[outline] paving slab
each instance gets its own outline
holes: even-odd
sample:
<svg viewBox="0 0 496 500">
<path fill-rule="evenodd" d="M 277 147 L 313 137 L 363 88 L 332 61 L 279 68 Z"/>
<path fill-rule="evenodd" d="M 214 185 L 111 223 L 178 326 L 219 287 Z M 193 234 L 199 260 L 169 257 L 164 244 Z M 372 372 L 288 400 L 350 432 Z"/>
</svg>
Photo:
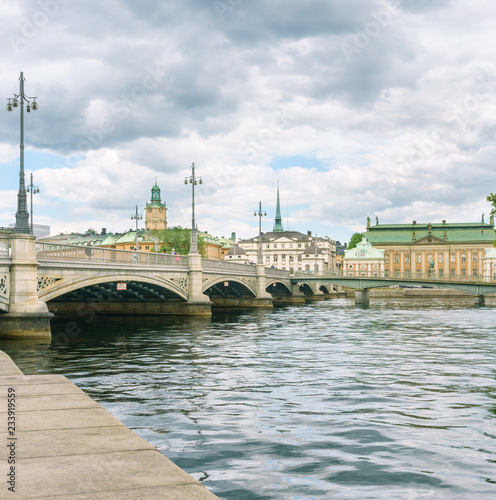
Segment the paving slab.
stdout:
<svg viewBox="0 0 496 500">
<path fill-rule="evenodd" d="M 38 458 L 50 456 L 61 456 L 78 455 L 83 449 L 85 453 L 104 453 L 118 451 L 156 450 L 154 446 L 123 425 L 111 427 L 94 427 L 71 429 L 58 429 L 28 432 L 17 432 L 18 450 L 17 456 L 21 459 L 32 458 Z M 7 433 L 0 433 L 0 443 L 6 443 L 8 439 Z"/>
<path fill-rule="evenodd" d="M 61 375 L 22 375 L 22 371 L 18 374 L 14 374 L 5 376 L 0 376 L 0 386 L 10 386 L 14 383 L 18 385 L 45 384 L 43 385 L 54 384 L 72 384 L 67 378 Z M 0 358 L 0 365 L 2 364 L 2 360 Z"/>
</svg>

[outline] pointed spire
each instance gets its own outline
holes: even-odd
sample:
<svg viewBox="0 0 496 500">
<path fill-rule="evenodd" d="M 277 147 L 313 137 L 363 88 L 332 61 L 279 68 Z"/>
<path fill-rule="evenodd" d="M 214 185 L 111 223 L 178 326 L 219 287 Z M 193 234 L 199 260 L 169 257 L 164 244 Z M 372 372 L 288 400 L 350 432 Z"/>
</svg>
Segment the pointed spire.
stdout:
<svg viewBox="0 0 496 500">
<path fill-rule="evenodd" d="M 277 189 L 277 196 L 276 215 L 275 217 L 273 231 L 284 231 L 282 223 L 282 220 L 280 208 L 279 185 L 279 182 L 278 180 Z"/>
</svg>

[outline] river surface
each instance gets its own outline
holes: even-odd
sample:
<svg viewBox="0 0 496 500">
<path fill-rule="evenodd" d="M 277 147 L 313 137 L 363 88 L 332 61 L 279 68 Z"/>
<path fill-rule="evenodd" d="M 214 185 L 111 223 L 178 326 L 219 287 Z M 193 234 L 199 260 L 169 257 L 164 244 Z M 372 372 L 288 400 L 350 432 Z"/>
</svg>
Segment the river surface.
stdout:
<svg viewBox="0 0 496 500">
<path fill-rule="evenodd" d="M 373 299 L 369 308 L 356 307 L 350 299 L 338 299 L 304 306 L 262 311 L 216 312 L 211 319 L 173 318 L 60 318 L 52 323 L 53 342 L 49 345 L 0 342 L 0 348 L 10 354 L 25 374 L 56 373 L 65 375 L 129 427 L 224 500 L 285 499 L 496 499 L 496 307 L 473 308 L 469 299 Z M 78 326 L 65 330 L 68 321 L 75 321 Z M 78 332 L 68 341 L 64 331 Z"/>
</svg>

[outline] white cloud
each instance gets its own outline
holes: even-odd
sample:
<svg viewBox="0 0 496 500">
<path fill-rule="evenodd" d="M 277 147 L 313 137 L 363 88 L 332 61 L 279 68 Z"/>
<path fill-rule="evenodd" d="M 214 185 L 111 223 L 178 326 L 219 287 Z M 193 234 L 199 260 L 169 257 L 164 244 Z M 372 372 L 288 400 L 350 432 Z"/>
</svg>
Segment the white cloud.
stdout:
<svg viewBox="0 0 496 500">
<path fill-rule="evenodd" d="M 484 200 L 496 181 L 492 166 L 496 128 L 496 43 L 492 23 L 496 6 L 487 0 L 398 1 L 358 0 L 347 2 L 316 0 L 312 2 L 253 0 L 219 16 L 209 1 L 189 0 L 177 3 L 147 2 L 141 5 L 125 0 L 74 2 L 54 0 L 52 12 L 33 0 L 14 3 L 0 0 L 0 6 L 11 22 L 0 24 L 0 83 L 6 98 L 18 90 L 18 71 L 26 72 L 26 94 L 39 96 L 40 109 L 26 117 L 26 144 L 61 160 L 31 165 L 42 191 L 37 199 L 38 219 L 50 223 L 57 231 L 105 227 L 117 231 L 129 228 L 129 217 L 136 204 L 143 208 L 156 176 L 168 206 L 171 223 L 189 226 L 191 194 L 183 182 L 193 161 L 205 182 L 198 190 L 197 218 L 211 233 L 252 236 L 258 227 L 251 213 L 260 199 L 269 210 L 265 229 L 272 227 L 276 182 L 280 181 L 283 204 L 288 206 L 292 227 L 304 231 L 310 229 L 343 240 L 364 223 L 367 216 L 378 215 L 383 223 L 414 220 L 476 220 L 489 208 Z M 0 112 L 0 153 L 3 164 L 11 163 L 18 153 L 18 116 Z M 0 183 L 0 225 L 13 221 L 17 181 L 12 174 Z M 345 56 L 342 43 L 352 44 L 353 52 Z M 392 14 L 378 20 L 378 11 Z M 276 158 L 278 167 L 269 167 Z"/>
</svg>

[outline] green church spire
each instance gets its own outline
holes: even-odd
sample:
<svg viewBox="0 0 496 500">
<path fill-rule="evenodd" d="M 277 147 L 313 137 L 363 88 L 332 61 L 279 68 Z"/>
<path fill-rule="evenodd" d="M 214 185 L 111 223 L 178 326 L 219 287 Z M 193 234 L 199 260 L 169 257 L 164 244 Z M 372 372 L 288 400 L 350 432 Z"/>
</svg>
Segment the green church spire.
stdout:
<svg viewBox="0 0 496 500">
<path fill-rule="evenodd" d="M 282 224 L 282 220 L 280 208 L 279 186 L 279 183 L 278 182 L 277 189 L 277 197 L 276 214 L 274 224 L 273 231 L 284 231 L 284 229 Z"/>
</svg>

